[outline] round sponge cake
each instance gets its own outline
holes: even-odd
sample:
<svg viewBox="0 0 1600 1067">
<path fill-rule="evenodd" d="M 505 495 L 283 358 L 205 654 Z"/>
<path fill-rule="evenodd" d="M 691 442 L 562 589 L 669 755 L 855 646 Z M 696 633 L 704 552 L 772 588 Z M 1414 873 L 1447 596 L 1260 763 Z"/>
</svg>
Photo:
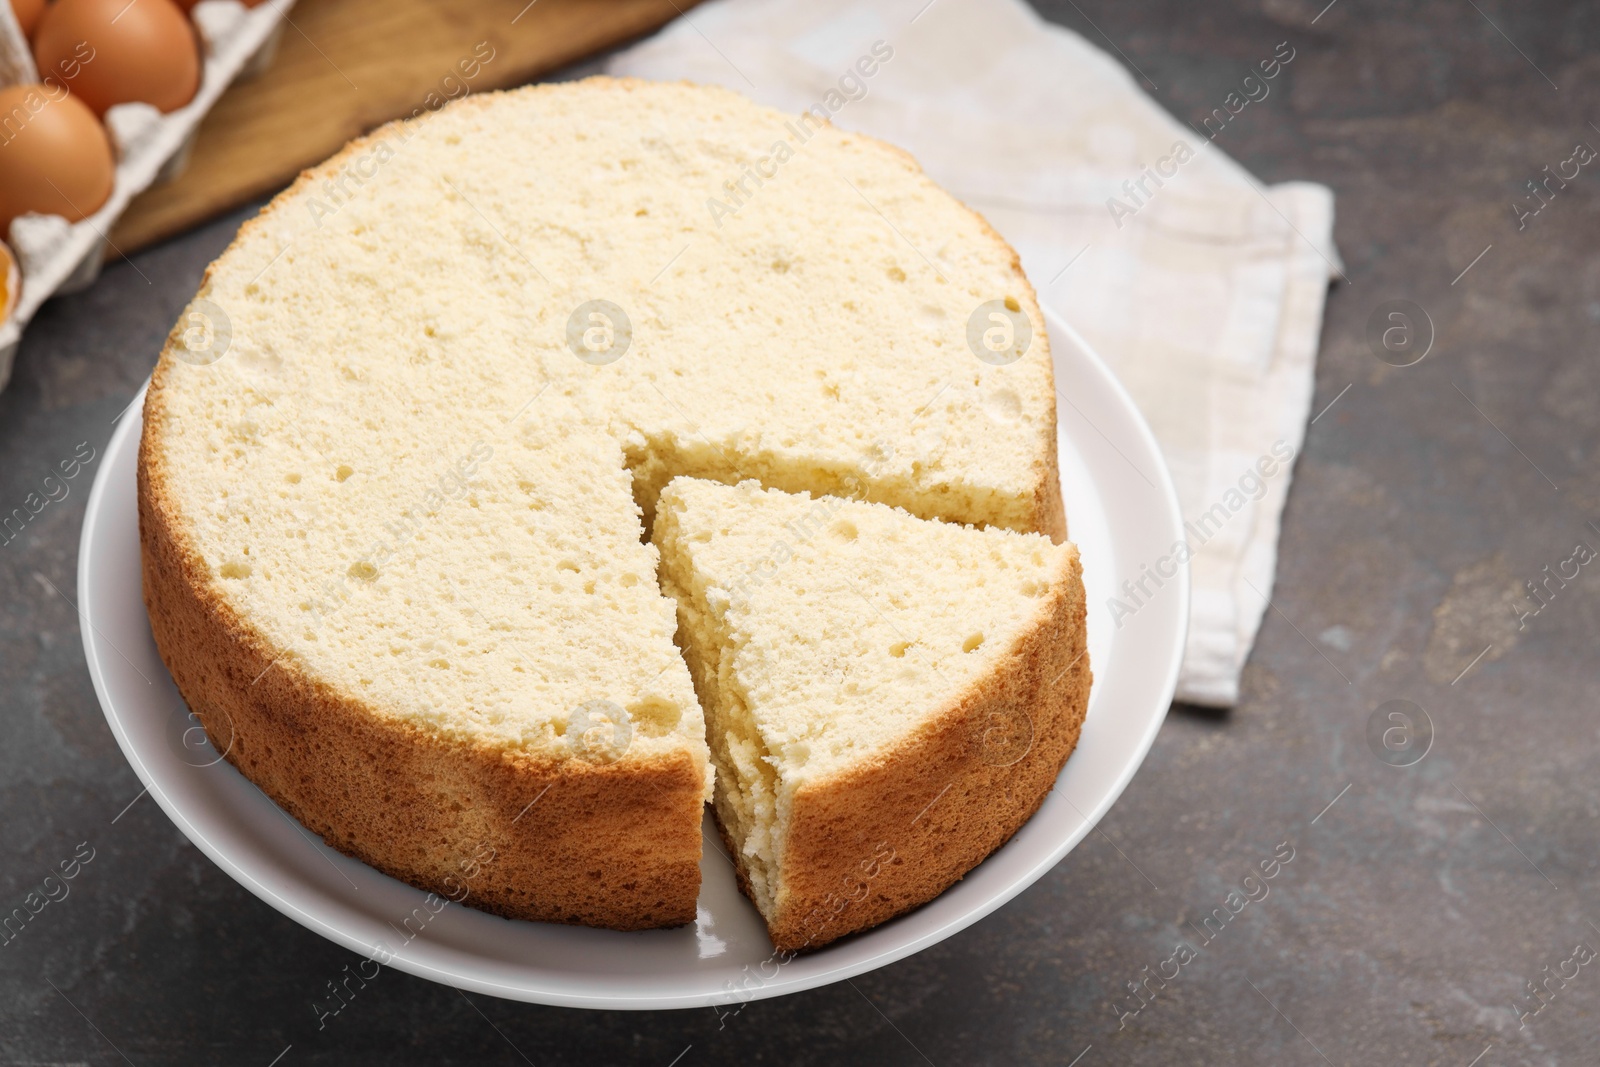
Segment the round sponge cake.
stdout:
<svg viewBox="0 0 1600 1067">
<path fill-rule="evenodd" d="M 677 475 L 893 505 L 918 518 L 1065 537 L 1055 458 L 1054 388 L 1043 320 L 1013 250 L 895 148 L 704 87 L 593 79 L 468 98 L 418 121 L 388 125 L 303 176 L 239 232 L 170 336 L 148 391 L 138 473 L 145 595 L 156 643 L 180 690 L 227 758 L 280 805 L 335 847 L 407 882 L 507 916 L 632 929 L 689 922 L 695 914 L 703 805 L 713 788 L 704 717 L 676 637 L 678 605 L 661 588 L 651 531 L 660 491 Z M 1000 801 L 1026 817 L 1049 786 L 1042 778 Z M 1081 588 L 1070 610 L 1038 625 L 1081 631 Z M 1079 713 L 1087 674 L 1070 676 Z"/>
</svg>

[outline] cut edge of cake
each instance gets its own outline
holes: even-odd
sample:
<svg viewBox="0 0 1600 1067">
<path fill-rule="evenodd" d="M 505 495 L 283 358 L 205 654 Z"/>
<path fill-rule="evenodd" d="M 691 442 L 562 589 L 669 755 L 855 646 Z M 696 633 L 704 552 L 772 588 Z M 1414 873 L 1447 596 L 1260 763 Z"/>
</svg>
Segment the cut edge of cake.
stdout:
<svg viewBox="0 0 1600 1067">
<path fill-rule="evenodd" d="M 766 919 L 774 945 L 783 952 L 806 952 L 915 908 L 938 896 L 1014 835 L 1043 802 L 1076 744 L 1084 720 L 1092 675 L 1086 652 L 1086 608 L 1078 552 L 1072 544 L 1053 545 L 1047 586 L 1024 624 L 1010 637 L 998 669 L 935 701 L 911 730 L 860 760 L 786 790 L 779 784 L 779 758 L 766 747 L 736 667 L 736 646 L 759 637 L 755 606 L 740 613 L 735 601 L 743 594 L 710 584 L 716 578 L 697 569 L 691 542 L 706 539 L 706 530 L 688 517 L 690 495 L 708 496 L 692 479 L 679 478 L 664 490 L 658 530 L 663 586 L 679 601 L 680 639 L 704 707 L 716 778 L 714 808 L 721 837 L 735 861 L 741 888 Z M 799 495 L 799 500 L 822 505 L 830 522 L 860 519 L 863 508 L 895 513 L 906 523 L 927 522 L 886 505 Z M 1028 536 L 1007 531 L 966 529 L 973 538 L 1019 538 Z"/>
</svg>

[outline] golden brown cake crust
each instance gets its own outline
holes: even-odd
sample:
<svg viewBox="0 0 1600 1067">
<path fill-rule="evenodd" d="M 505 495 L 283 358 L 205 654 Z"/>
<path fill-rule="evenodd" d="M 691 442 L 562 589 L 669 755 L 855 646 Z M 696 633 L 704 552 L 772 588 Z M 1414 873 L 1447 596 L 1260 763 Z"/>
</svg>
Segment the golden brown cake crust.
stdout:
<svg viewBox="0 0 1600 1067">
<path fill-rule="evenodd" d="M 141 448 L 138 483 L 144 595 L 158 649 L 181 692 L 220 752 L 274 801 L 332 846 L 412 885 L 508 917 L 631 929 L 683 924 L 693 919 L 698 892 L 703 778 L 691 755 L 618 765 L 530 758 L 492 747 L 453 742 L 372 709 L 309 678 L 210 591 L 204 563 L 189 546 L 165 491 L 159 456 L 148 443 L 160 435 L 160 405 L 155 403 Z"/>
<path fill-rule="evenodd" d="M 954 699 L 947 709 L 895 747 L 828 780 L 802 788 L 794 799 L 791 824 L 782 862 L 782 890 L 769 929 L 776 948 L 791 952 L 812 950 L 848 934 L 871 927 L 935 898 L 1011 837 L 1041 805 L 1074 748 L 1084 720 L 1092 676 L 1086 652 L 1085 603 L 1077 551 L 1071 548 L 1035 623 L 996 672 Z"/>
<path fill-rule="evenodd" d="M 443 739 L 310 678 L 220 596 L 169 492 L 163 453 L 164 392 L 174 369 L 175 326 L 151 378 L 138 461 L 138 499 L 144 596 L 158 650 L 184 698 L 220 752 L 267 795 L 329 845 L 409 884 L 507 917 L 632 930 L 693 921 L 699 886 L 704 780 L 690 753 L 609 765 L 540 759 Z M 792 840 L 810 874 L 800 879 L 772 935 L 778 948 L 813 948 L 930 900 L 1008 838 L 1040 804 L 1076 741 L 1090 684 L 1086 659 L 1068 667 L 1084 648 L 1082 584 L 1075 602 L 1059 591 L 1046 607 L 1047 617 L 1005 671 L 962 699 L 900 751 L 807 797 Z M 895 856 L 870 882 L 867 895 L 813 935 L 806 918 L 873 849 L 855 850 L 902 814 L 906 825 Z M 252 230 L 366 151 L 400 124 L 393 122 L 349 143 L 341 152 L 303 174 L 238 233 L 230 248 L 208 268 L 197 296 L 206 296 L 212 273 Z M 991 713 L 1031 707 L 1034 747 L 1013 767 L 986 767 L 971 730 Z M 1035 488 L 1037 529 L 1059 543 L 1066 537 L 1052 411 Z M 1037 299 L 1011 252 L 1030 318 L 1042 325 Z M 920 820 L 911 819 L 946 782 L 953 786 Z M 450 107 L 481 107 L 489 102 L 470 96 Z M 636 79 L 596 79 L 627 91 Z M 985 231 L 1004 249 L 1005 241 L 984 221 Z"/>
</svg>

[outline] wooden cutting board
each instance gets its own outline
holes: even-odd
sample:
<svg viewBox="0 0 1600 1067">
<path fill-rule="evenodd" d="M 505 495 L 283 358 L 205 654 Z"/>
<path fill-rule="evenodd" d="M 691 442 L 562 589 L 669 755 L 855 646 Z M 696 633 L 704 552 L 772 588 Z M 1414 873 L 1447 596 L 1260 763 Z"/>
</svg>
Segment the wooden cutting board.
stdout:
<svg viewBox="0 0 1600 1067">
<path fill-rule="evenodd" d="M 326 158 L 353 137 L 470 87 L 473 92 L 516 86 L 654 30 L 693 5 L 697 0 L 406 0 L 302 0 L 289 13 L 276 56 L 264 73 L 232 85 L 202 122 L 187 169 L 175 180 L 150 188 L 134 200 L 112 230 L 113 256 L 134 252 L 286 185 L 303 169 Z"/>
</svg>

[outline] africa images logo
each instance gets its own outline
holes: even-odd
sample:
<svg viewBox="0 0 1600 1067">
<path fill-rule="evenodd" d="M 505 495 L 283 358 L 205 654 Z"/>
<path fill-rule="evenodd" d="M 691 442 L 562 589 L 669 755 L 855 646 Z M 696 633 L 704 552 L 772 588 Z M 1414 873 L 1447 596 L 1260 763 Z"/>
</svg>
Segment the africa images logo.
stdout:
<svg viewBox="0 0 1600 1067">
<path fill-rule="evenodd" d="M 584 302 L 574 309 L 567 321 L 565 335 L 568 347 L 578 359 L 593 366 L 605 366 L 622 358 L 629 349 L 632 339 L 632 321 L 622 307 L 609 300 L 595 299 Z"/>
</svg>

